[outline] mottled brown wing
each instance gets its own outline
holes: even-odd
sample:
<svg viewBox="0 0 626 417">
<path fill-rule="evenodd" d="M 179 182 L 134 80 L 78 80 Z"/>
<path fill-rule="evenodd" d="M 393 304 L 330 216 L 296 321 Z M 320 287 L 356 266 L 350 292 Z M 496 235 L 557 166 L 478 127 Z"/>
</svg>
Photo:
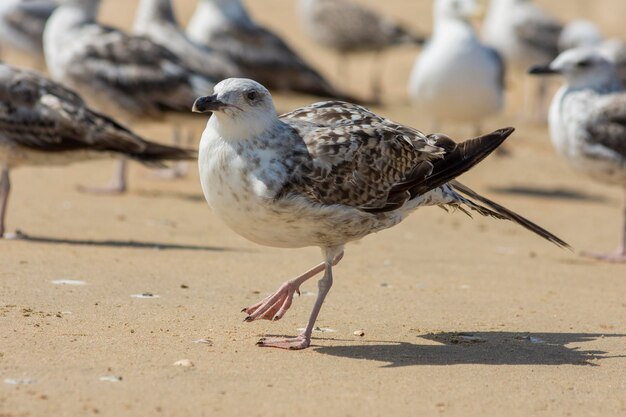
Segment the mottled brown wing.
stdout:
<svg viewBox="0 0 626 417">
<path fill-rule="evenodd" d="M 332 44 L 334 48 L 347 51 L 363 49 L 380 48 L 393 44 L 407 42 L 422 43 L 423 39 L 411 34 L 405 29 L 391 20 L 378 14 L 372 10 L 365 8 L 360 5 L 348 0 L 328 0 L 316 2 L 314 13 L 311 17 L 315 21 L 314 25 L 327 33 L 319 34 L 321 38 L 328 39 L 328 43 Z"/>
<path fill-rule="evenodd" d="M 86 28 L 92 35 L 90 40 L 74 58 L 74 62 L 69 71 L 73 78 L 84 83 L 96 83 L 103 89 L 109 89 L 127 100 L 134 100 L 133 104 L 147 112 L 151 110 L 188 112 L 196 98 L 188 70 L 176 56 L 165 48 L 142 36 L 131 36 L 115 29 L 99 26 L 100 33 L 93 37 L 93 27 Z"/>
<path fill-rule="evenodd" d="M 412 197 L 408 189 L 398 190 L 393 188 L 411 178 L 425 177 L 431 173 L 432 161 L 444 157 L 445 149 L 418 131 L 402 126 L 381 118 L 359 106 L 341 103 L 334 107 L 328 102 L 304 108 L 283 116 L 283 120 L 294 128 L 301 136 L 307 147 L 310 159 L 296 170 L 292 180 L 281 194 L 294 193 L 307 196 L 310 200 L 326 204 L 344 204 L 364 210 L 384 211 L 398 208 Z"/>
<path fill-rule="evenodd" d="M 594 111 L 597 117 L 591 117 L 589 122 L 586 127 L 590 140 L 590 144 L 599 144 L 615 153 L 615 155 L 623 161 L 626 161 L 626 93 L 619 93 L 607 97 L 607 100 Z"/>
</svg>

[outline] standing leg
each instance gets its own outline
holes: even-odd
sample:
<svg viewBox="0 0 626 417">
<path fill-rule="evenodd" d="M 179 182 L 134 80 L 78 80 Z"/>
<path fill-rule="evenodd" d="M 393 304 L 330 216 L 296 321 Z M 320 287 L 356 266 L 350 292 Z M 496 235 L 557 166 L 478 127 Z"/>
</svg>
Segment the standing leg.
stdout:
<svg viewBox="0 0 626 417">
<path fill-rule="evenodd" d="M 380 51 L 376 51 L 374 55 L 373 69 L 372 70 L 371 87 L 373 102 L 376 104 L 382 104 L 382 83 L 384 68 L 384 64 L 383 53 Z"/>
<path fill-rule="evenodd" d="M 603 254 L 594 253 L 586 252 L 582 252 L 581 255 L 604 261 L 622 263 L 626 263 L 626 188 L 625 191 L 625 200 L 622 213 L 623 219 L 622 234 L 619 246 L 613 253 Z"/>
<path fill-rule="evenodd" d="M 324 265 L 325 271 L 324 275 L 318 282 L 318 294 L 307 325 L 305 331 L 299 336 L 291 338 L 262 338 L 256 345 L 263 347 L 271 347 L 294 350 L 305 349 L 310 345 L 313 328 L 325 299 L 333 283 L 332 269 L 334 260 L 343 252 L 343 247 L 336 248 L 325 248 L 325 261 Z"/>
<path fill-rule="evenodd" d="M 163 180 L 171 180 L 183 178 L 188 174 L 188 161 L 180 161 L 175 163 L 171 167 L 159 169 L 156 178 Z M 174 123 L 172 127 L 172 144 L 177 147 L 182 147 L 182 142 L 183 130 L 179 124 Z M 192 137 L 194 137 L 194 133 L 191 128 L 188 133 L 187 145 L 193 143 Z"/>
<path fill-rule="evenodd" d="M 9 195 L 10 191 L 10 181 L 9 172 L 8 168 L 3 167 L 0 173 L 0 238 L 4 237 L 5 231 L 5 220 Z"/>
<path fill-rule="evenodd" d="M 109 185 L 102 187 L 94 187 L 78 186 L 78 189 L 83 192 L 101 194 L 121 194 L 127 191 L 127 160 L 121 157 L 117 162 L 113 177 Z"/>
</svg>

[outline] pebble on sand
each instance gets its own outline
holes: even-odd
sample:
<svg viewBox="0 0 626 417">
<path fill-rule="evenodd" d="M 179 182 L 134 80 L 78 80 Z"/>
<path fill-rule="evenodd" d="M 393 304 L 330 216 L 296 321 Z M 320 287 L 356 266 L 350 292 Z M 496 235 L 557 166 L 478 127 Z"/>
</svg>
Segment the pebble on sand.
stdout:
<svg viewBox="0 0 626 417">
<path fill-rule="evenodd" d="M 26 378 L 18 379 L 12 378 L 3 379 L 5 384 L 14 385 L 28 385 L 35 384 L 37 381 L 34 379 Z"/>
<path fill-rule="evenodd" d="M 365 334 L 366 333 L 362 330 L 357 330 L 352 333 L 356 336 L 358 336 L 363 337 Z"/>
<path fill-rule="evenodd" d="M 177 366 L 188 367 L 192 367 L 194 366 L 193 362 L 188 359 L 182 359 L 177 361 L 172 365 Z"/>
<path fill-rule="evenodd" d="M 143 292 L 145 293 L 137 294 L 132 294 L 131 297 L 134 298 L 142 298 L 140 299 L 149 298 L 160 298 L 160 295 L 155 294 L 147 292 Z"/>
<path fill-rule="evenodd" d="M 111 375 L 107 375 L 106 376 L 102 376 L 98 379 L 101 381 L 110 382 L 119 382 L 123 380 L 122 376 Z"/>
<path fill-rule="evenodd" d="M 57 285 L 75 285 L 79 286 L 88 284 L 84 281 L 78 280 L 64 279 L 60 279 L 58 280 L 52 280 L 51 283 Z"/>
</svg>

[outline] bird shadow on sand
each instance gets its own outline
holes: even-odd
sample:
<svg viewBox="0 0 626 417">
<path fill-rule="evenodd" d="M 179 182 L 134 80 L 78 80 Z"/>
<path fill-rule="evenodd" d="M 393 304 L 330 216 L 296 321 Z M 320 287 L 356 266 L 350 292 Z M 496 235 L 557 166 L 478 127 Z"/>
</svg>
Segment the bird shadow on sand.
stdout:
<svg viewBox="0 0 626 417">
<path fill-rule="evenodd" d="M 166 190 L 157 190 L 139 189 L 134 191 L 133 190 L 133 194 L 141 197 L 148 198 L 169 198 L 188 201 L 193 202 L 205 202 L 205 197 L 200 193 L 191 193 L 178 191 Z"/>
<path fill-rule="evenodd" d="M 313 347 L 315 351 L 322 354 L 345 358 L 383 362 L 385 367 L 397 367 L 421 365 L 451 365 L 472 364 L 495 365 L 583 365 L 598 366 L 597 361 L 610 358 L 626 358 L 626 355 L 609 356 L 607 352 L 596 350 L 585 350 L 579 347 L 566 345 L 588 342 L 601 338 L 626 338 L 626 334 L 547 333 L 478 332 L 469 333 L 437 333 L 420 335 L 419 337 L 436 343 L 417 344 L 404 342 L 375 341 L 349 345 Z"/>
<path fill-rule="evenodd" d="M 518 195 L 536 198 L 578 201 L 585 201 L 603 203 L 609 201 L 606 197 L 599 195 L 584 193 L 576 190 L 563 188 L 542 188 L 530 186 L 509 186 L 507 187 L 489 187 L 489 190 L 494 193 Z"/>
<path fill-rule="evenodd" d="M 159 242 L 155 242 L 128 240 L 100 240 L 82 239 L 60 238 L 30 235 L 19 231 L 13 240 L 37 243 L 67 245 L 118 248 L 166 250 L 197 251 L 224 252 L 239 252 L 244 250 L 240 249 L 200 245 L 182 244 Z"/>
</svg>

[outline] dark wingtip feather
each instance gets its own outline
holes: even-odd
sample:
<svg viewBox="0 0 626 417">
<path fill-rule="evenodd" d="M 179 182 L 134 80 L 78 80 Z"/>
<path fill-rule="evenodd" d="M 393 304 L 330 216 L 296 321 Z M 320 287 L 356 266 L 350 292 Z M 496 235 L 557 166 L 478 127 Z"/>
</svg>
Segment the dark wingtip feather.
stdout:
<svg viewBox="0 0 626 417">
<path fill-rule="evenodd" d="M 448 183 L 456 191 L 462 194 L 466 197 L 472 200 L 476 200 L 487 207 L 484 207 L 477 204 L 478 208 L 487 211 L 478 210 L 482 214 L 512 221 L 516 223 L 560 247 L 568 250 L 573 251 L 572 247 L 567 243 L 545 229 L 520 215 L 479 194 L 468 187 L 455 180 Z"/>
</svg>

